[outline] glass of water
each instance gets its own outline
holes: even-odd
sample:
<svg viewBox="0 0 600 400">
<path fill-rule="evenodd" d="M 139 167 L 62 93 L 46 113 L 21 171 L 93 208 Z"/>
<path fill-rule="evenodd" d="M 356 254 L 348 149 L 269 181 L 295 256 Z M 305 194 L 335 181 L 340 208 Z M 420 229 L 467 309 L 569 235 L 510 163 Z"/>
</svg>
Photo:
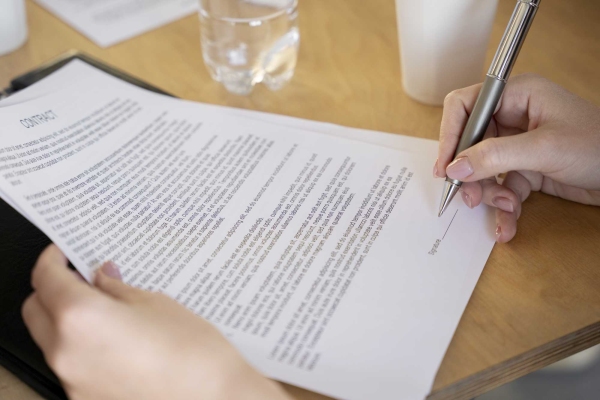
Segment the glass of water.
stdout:
<svg viewBox="0 0 600 400">
<path fill-rule="evenodd" d="M 204 61 L 213 79 L 221 83 L 233 94 L 248 95 L 257 83 L 263 83 L 272 90 L 278 90 L 292 78 L 296 64 L 300 38 L 297 21 L 297 0 L 200 0 L 200 12 L 202 47 Z"/>
</svg>

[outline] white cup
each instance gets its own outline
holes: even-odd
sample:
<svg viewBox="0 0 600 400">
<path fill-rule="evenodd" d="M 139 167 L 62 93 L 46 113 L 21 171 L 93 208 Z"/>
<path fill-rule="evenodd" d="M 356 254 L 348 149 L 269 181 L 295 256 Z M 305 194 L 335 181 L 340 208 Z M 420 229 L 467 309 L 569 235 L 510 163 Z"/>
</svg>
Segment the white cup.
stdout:
<svg viewBox="0 0 600 400">
<path fill-rule="evenodd" d="M 0 56 L 15 50 L 24 44 L 27 38 L 28 33 L 25 4 L 24 0 L 0 0 Z"/>
<path fill-rule="evenodd" d="M 490 35 L 496 11 L 498 0 L 396 0 L 396 6 L 400 47 L 403 84 L 405 92 L 411 97 L 420 102 L 432 105 L 441 105 L 446 95 L 453 90 L 469 86 L 482 81 L 486 54 Z"/>
</svg>

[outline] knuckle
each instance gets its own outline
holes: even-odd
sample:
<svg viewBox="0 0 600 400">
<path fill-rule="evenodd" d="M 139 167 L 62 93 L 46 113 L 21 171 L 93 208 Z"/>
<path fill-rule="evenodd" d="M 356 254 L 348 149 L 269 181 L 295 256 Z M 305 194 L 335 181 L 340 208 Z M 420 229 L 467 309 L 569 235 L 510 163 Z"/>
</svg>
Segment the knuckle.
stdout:
<svg viewBox="0 0 600 400">
<path fill-rule="evenodd" d="M 460 90 L 462 89 L 457 89 L 459 90 L 454 90 L 446 95 L 444 99 L 444 107 L 445 107 L 457 101 L 460 97 Z"/>
<path fill-rule="evenodd" d="M 77 327 L 79 322 L 84 313 L 82 312 L 81 307 L 74 305 L 64 305 L 58 312 L 56 316 L 56 326 L 59 336 L 64 336 L 70 333 L 72 329 Z"/>
<path fill-rule="evenodd" d="M 67 337 L 83 333 L 90 329 L 94 329 L 94 323 L 97 313 L 96 311 L 91 309 L 86 302 L 81 301 L 75 302 L 72 301 L 62 305 L 57 312 L 55 320 L 57 332 L 59 337 Z"/>
</svg>

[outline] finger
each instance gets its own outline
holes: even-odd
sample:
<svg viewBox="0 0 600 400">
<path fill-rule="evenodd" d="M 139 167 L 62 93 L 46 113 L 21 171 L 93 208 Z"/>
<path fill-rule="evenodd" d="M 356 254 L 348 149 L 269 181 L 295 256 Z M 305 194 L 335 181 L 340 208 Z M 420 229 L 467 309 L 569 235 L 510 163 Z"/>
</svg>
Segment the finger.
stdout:
<svg viewBox="0 0 600 400">
<path fill-rule="evenodd" d="M 497 128 L 496 123 L 492 120 L 485 133 L 483 140 L 489 139 L 498 136 L 498 132 Z M 445 169 L 443 175 L 446 176 Z M 436 172 L 434 170 L 434 176 L 436 176 Z M 496 181 L 493 177 L 494 181 L 494 182 Z M 475 207 L 476 205 L 472 206 Z M 437 164 L 436 167 L 437 169 Z"/>
<path fill-rule="evenodd" d="M 540 190 L 542 177 L 541 174 L 529 171 L 510 171 L 506 176 L 502 185 L 489 185 L 483 188 L 483 203 L 493 206 L 507 212 L 515 212 L 517 220 L 521 216 L 522 204 L 529 196 L 532 190 Z"/>
<path fill-rule="evenodd" d="M 486 180 L 474 182 L 467 182 L 462 184 L 460 190 L 463 200 L 468 207 L 474 208 L 480 205 L 482 200 L 483 194 L 483 187 L 482 183 Z M 489 178 L 492 182 L 496 183 L 496 178 Z"/>
<path fill-rule="evenodd" d="M 481 197 L 481 186 L 479 182 L 473 182 L 462 185 L 459 191 L 461 195 L 463 201 L 465 205 L 472 209 L 473 208 L 479 205 Z"/>
<path fill-rule="evenodd" d="M 35 342 L 44 352 L 48 352 L 53 347 L 55 332 L 53 324 L 49 314 L 41 304 L 36 293 L 31 294 L 23 304 L 21 312 L 24 322 L 32 337 Z"/>
<path fill-rule="evenodd" d="M 461 185 L 460 193 L 464 203 L 471 209 L 477 207 L 481 203 L 483 190 L 480 182 L 466 182 Z M 496 136 L 497 132 L 495 128 L 495 124 L 490 124 L 486 133 L 483 140 Z M 487 178 L 489 179 L 496 183 L 496 178 Z"/>
<path fill-rule="evenodd" d="M 498 209 L 496 211 L 496 220 L 497 224 L 496 235 L 496 241 L 499 243 L 505 243 L 513 239 L 516 234 L 517 230 L 517 217 L 515 212 L 511 213 Z"/>
<path fill-rule="evenodd" d="M 115 263 L 109 261 L 100 268 L 95 276 L 94 283 L 97 288 L 114 298 L 121 300 L 128 301 L 132 300 L 139 296 L 140 291 L 122 282 L 122 278 L 119 270 Z"/>
<path fill-rule="evenodd" d="M 517 222 L 520 217 L 522 209 L 522 204 L 529 196 L 532 190 L 539 190 L 541 185 L 540 180 L 541 175 L 528 171 L 519 172 L 515 171 L 511 171 L 506 176 L 502 185 L 490 183 L 483 186 L 483 202 L 497 208 L 496 216 L 498 228 L 496 234 L 498 242 L 503 243 L 510 241 L 515 235 L 517 231 Z"/>
<path fill-rule="evenodd" d="M 483 141 L 472 147 L 460 153 L 456 160 L 447 167 L 446 172 L 450 178 L 467 182 L 471 182 L 495 176 L 513 170 L 521 170 L 542 171 L 546 170 L 552 165 L 551 152 L 543 149 L 542 140 L 538 140 L 540 136 L 545 134 L 540 129 L 523 134 L 505 137 L 494 138 Z"/>
<path fill-rule="evenodd" d="M 457 90 L 450 93 L 445 99 L 442 120 L 440 128 L 440 137 L 438 157 L 436 165 L 439 177 L 445 177 L 445 171 L 447 166 L 454 158 L 455 152 L 463 130 L 466 124 L 479 92 L 481 88 L 482 84 L 477 84 L 464 89 Z"/>
<path fill-rule="evenodd" d="M 79 280 L 67 267 L 67 259 L 59 249 L 54 245 L 49 245 L 40 256 L 32 273 L 32 285 L 36 291 L 41 304 L 48 311 L 51 316 L 63 307 L 68 305 L 82 297 L 93 295 L 93 290 L 85 283 Z"/>
<path fill-rule="evenodd" d="M 507 175 L 502 185 L 510 189 L 518 196 L 520 202 L 523 203 L 530 195 L 532 191 L 539 191 L 543 180 L 543 176 L 542 174 L 530 171 L 510 171 Z"/>
<path fill-rule="evenodd" d="M 486 204 L 494 207 L 509 213 L 516 213 L 518 220 L 519 214 L 520 216 L 521 202 L 520 198 L 509 186 L 508 188 L 505 184 L 501 185 L 486 179 L 486 182 L 483 186 L 483 191 L 482 202 Z"/>
<path fill-rule="evenodd" d="M 66 267 L 68 263 L 66 256 L 60 251 L 56 245 L 50 244 L 40 255 L 32 272 L 32 278 L 31 283 L 33 288 L 37 290 L 44 281 L 45 265 L 53 264 L 54 265 L 63 265 Z"/>
</svg>

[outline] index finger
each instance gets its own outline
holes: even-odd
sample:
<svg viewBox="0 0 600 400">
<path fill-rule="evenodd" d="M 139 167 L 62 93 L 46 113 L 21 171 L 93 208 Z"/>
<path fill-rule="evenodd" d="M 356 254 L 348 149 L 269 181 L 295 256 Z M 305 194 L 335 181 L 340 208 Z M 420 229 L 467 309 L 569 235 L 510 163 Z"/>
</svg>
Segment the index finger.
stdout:
<svg viewBox="0 0 600 400">
<path fill-rule="evenodd" d="M 440 137 L 437 167 L 437 175 L 440 177 L 446 177 L 446 168 L 453 160 L 461 135 L 470 115 L 482 86 L 481 83 L 469 87 L 451 92 L 445 99 L 440 130 Z"/>
<path fill-rule="evenodd" d="M 40 302 L 51 315 L 55 313 L 67 304 L 82 297 L 87 297 L 93 295 L 93 290 L 68 269 L 67 264 L 67 260 L 63 253 L 53 244 L 45 249 L 38 259 L 32 273 L 32 285 L 38 296 Z"/>
</svg>

